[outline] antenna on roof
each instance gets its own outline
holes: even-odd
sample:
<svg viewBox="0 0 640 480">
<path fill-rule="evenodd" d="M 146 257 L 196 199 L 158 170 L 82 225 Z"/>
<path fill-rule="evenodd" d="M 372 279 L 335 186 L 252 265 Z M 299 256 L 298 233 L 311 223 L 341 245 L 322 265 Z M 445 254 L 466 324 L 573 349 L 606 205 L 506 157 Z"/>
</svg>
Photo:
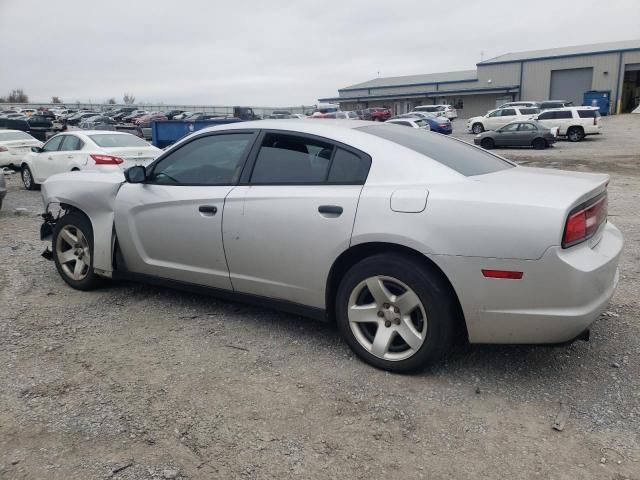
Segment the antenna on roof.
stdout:
<svg viewBox="0 0 640 480">
<path fill-rule="evenodd" d="M 480 53 L 481 61 L 483 61 L 484 57 L 484 53 L 482 50 Z"/>
<path fill-rule="evenodd" d="M 377 72 L 377 77 L 380 78 L 380 71 Z"/>
</svg>

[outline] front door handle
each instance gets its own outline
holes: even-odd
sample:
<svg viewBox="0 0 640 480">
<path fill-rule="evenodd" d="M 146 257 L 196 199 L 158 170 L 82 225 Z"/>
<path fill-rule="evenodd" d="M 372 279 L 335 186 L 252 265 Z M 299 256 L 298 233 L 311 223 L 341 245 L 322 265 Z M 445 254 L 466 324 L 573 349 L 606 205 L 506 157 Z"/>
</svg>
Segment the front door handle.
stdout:
<svg viewBox="0 0 640 480">
<path fill-rule="evenodd" d="M 198 209 L 200 213 L 204 214 L 206 216 L 212 216 L 216 214 L 217 212 L 217 208 L 216 206 L 208 205 L 200 205 Z"/>
<path fill-rule="evenodd" d="M 343 213 L 343 209 L 341 206 L 329 205 L 322 205 L 318 207 L 318 212 L 325 215 L 332 216 L 339 216 Z"/>
</svg>

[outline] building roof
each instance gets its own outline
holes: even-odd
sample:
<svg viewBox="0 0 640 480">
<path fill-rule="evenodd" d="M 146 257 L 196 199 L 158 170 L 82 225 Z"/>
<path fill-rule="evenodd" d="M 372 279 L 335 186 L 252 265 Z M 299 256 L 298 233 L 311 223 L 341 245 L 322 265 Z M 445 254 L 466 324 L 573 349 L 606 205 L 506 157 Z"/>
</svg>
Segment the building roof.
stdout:
<svg viewBox="0 0 640 480">
<path fill-rule="evenodd" d="M 344 91 L 370 88 L 391 87 L 415 85 L 443 83 L 473 81 L 477 79 L 477 70 L 471 70 L 413 75 L 393 77 L 385 77 L 377 78 L 361 83 L 353 85 L 340 89 L 340 91 Z"/>
<path fill-rule="evenodd" d="M 572 46 L 550 49 L 525 51 L 521 52 L 507 53 L 478 63 L 478 65 L 482 65 L 498 63 L 507 63 L 528 60 L 541 59 L 598 53 L 614 52 L 628 50 L 640 50 L 640 39 L 633 40 L 582 45 Z"/>
</svg>

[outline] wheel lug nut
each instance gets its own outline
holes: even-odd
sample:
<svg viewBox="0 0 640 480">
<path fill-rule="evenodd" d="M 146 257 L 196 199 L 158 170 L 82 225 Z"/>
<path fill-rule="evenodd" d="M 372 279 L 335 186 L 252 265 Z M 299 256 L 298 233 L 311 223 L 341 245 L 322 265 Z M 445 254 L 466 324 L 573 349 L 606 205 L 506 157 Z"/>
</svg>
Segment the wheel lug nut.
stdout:
<svg viewBox="0 0 640 480">
<path fill-rule="evenodd" d="M 400 325 L 401 321 L 400 318 L 396 318 L 395 317 L 394 322 L 396 325 Z"/>
<path fill-rule="evenodd" d="M 391 306 L 387 303 L 384 303 L 383 306 L 383 308 L 387 309 Z"/>
<path fill-rule="evenodd" d="M 391 322 L 390 320 L 386 320 L 385 323 L 385 327 L 389 327 L 391 326 Z"/>
<path fill-rule="evenodd" d="M 399 313 L 400 311 L 398 307 L 396 306 L 395 305 L 394 309 L 393 309 L 395 313 Z"/>
<path fill-rule="evenodd" d="M 384 315 L 385 314 L 381 311 L 378 311 L 377 314 L 378 317 L 383 317 Z"/>
</svg>

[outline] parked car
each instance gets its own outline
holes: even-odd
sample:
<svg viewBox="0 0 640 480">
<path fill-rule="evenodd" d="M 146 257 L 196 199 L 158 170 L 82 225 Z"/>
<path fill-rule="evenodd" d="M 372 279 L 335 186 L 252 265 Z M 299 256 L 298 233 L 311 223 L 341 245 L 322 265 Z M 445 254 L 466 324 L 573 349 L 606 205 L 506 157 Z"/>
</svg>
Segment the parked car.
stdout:
<svg viewBox="0 0 640 480">
<path fill-rule="evenodd" d="M 110 117 L 106 116 L 101 116 L 99 115 L 83 119 L 79 126 L 82 130 L 116 130 L 115 125 L 118 123 Z"/>
<path fill-rule="evenodd" d="M 26 189 L 33 190 L 50 177 L 58 173 L 82 170 L 96 170 L 100 172 L 117 172 L 134 165 L 146 165 L 155 159 L 162 151 L 134 135 L 128 133 L 96 130 L 90 131 L 76 131 L 58 134 L 50 139 L 41 147 L 33 147 L 29 154 L 25 156 L 21 169 L 23 183 Z"/>
<path fill-rule="evenodd" d="M 314 119 L 348 119 L 348 117 L 346 113 L 341 111 L 335 111 L 337 112 L 333 112 L 323 113 L 317 112 L 313 113 L 310 117 L 307 118 Z"/>
<path fill-rule="evenodd" d="M 433 113 L 439 116 L 444 116 L 450 120 L 454 120 L 457 116 L 457 110 L 453 106 L 449 105 L 422 105 L 414 108 L 414 111 Z"/>
<path fill-rule="evenodd" d="M 26 117 L 20 113 L 10 113 L 2 116 L 2 118 L 28 118 Z"/>
<path fill-rule="evenodd" d="M 15 130 L 21 131 L 29 133 L 31 129 L 26 117 L 19 117 L 17 118 L 0 118 L 0 129 L 4 129 Z"/>
<path fill-rule="evenodd" d="M 508 108 L 491 110 L 483 116 L 473 117 L 468 120 L 466 126 L 467 130 L 475 134 L 479 134 L 486 130 L 495 130 L 515 120 L 521 120 L 530 119 L 539 112 L 539 108 L 519 107 L 510 107 Z"/>
<path fill-rule="evenodd" d="M 51 121 L 55 121 L 56 117 L 55 113 L 53 111 L 45 110 L 41 110 L 43 111 L 39 111 L 36 113 L 39 117 L 40 116 L 47 118 Z"/>
<path fill-rule="evenodd" d="M 2 207 L 3 201 L 7 194 L 7 190 L 6 186 L 5 177 L 4 173 L 0 170 L 0 210 Z"/>
<path fill-rule="evenodd" d="M 540 102 L 534 101 L 515 101 L 513 102 L 508 102 L 501 105 L 497 108 L 519 107 L 536 108 L 540 108 Z"/>
<path fill-rule="evenodd" d="M 449 350 L 457 327 L 474 343 L 559 343 L 581 336 L 606 307 L 618 283 L 618 263 L 623 244 L 621 232 L 606 218 L 609 175 L 522 167 L 455 138 L 392 125 L 352 121 L 301 122 L 293 119 L 221 125 L 197 131 L 168 148 L 155 162 L 110 175 L 87 172 L 58 174 L 42 184 L 42 197 L 48 212 L 61 203 L 73 205 L 59 219 L 48 213 L 41 230 L 44 239 L 51 233 L 52 256 L 59 274 L 68 285 L 81 291 L 96 288 L 107 278 L 152 282 L 280 308 L 317 318 L 334 319 L 353 352 L 374 366 L 394 371 L 414 370 L 434 361 Z"/>
<path fill-rule="evenodd" d="M 188 122 L 207 120 L 218 118 L 223 118 L 224 116 L 220 114 L 212 113 L 195 113 L 184 119 L 186 121 L 190 121 Z"/>
<path fill-rule="evenodd" d="M 414 111 L 406 114 L 398 115 L 392 119 L 405 118 L 422 118 L 428 122 L 431 131 L 442 134 L 449 135 L 452 133 L 452 125 L 450 120 L 443 116 L 437 116 L 433 113 L 421 112 Z"/>
<path fill-rule="evenodd" d="M 550 129 L 535 121 L 527 120 L 529 121 L 515 121 L 493 131 L 487 131 L 477 135 L 474 139 L 474 143 L 481 146 L 486 149 L 491 149 L 497 147 L 530 147 L 541 150 L 553 145 L 556 141 L 556 134 Z"/>
<path fill-rule="evenodd" d="M 20 113 L 24 116 L 29 117 L 36 113 L 38 111 L 35 109 L 27 108 L 25 109 L 21 109 L 19 113 Z"/>
<path fill-rule="evenodd" d="M 601 116 L 598 107 L 583 106 L 579 107 L 567 107 L 558 109 L 546 110 L 535 117 L 538 122 L 549 128 L 558 127 L 558 134 L 561 136 L 566 136 L 569 141 L 576 142 L 583 140 L 585 136 L 599 134 L 600 132 L 600 120 Z"/>
<path fill-rule="evenodd" d="M 572 106 L 573 102 L 565 100 L 550 100 L 541 102 L 539 107 L 541 111 L 552 109 L 562 108 Z"/>
<path fill-rule="evenodd" d="M 144 123 L 148 123 L 154 121 L 166 121 L 169 119 L 161 112 L 152 112 L 152 113 L 135 118 L 132 123 L 135 125 L 138 125 Z"/>
<path fill-rule="evenodd" d="M 430 131 L 430 125 L 425 119 L 416 117 L 407 117 L 401 118 L 387 120 L 385 123 L 393 124 L 398 125 L 421 129 L 426 131 Z"/>
<path fill-rule="evenodd" d="M 35 132 L 39 131 L 44 132 L 51 130 L 53 127 L 53 123 L 50 118 L 43 116 L 39 114 L 34 114 L 27 119 L 27 123 L 29 124 L 29 132 Z"/>
<path fill-rule="evenodd" d="M 274 110 L 269 116 L 269 118 L 274 119 L 292 118 L 291 117 L 291 112 L 284 110 Z"/>
<path fill-rule="evenodd" d="M 68 125 L 79 125 L 80 122 L 87 118 L 96 116 L 101 115 L 97 112 L 80 111 L 65 119 Z"/>
<path fill-rule="evenodd" d="M 23 158 L 30 150 L 33 146 L 38 147 L 42 146 L 42 142 L 25 132 L 17 130 L 0 130 L 0 168 L 5 167 L 19 167 L 22 163 Z"/>
<path fill-rule="evenodd" d="M 184 111 L 182 110 L 169 110 L 164 113 L 168 120 L 173 120 L 175 116 L 184 113 Z"/>
<path fill-rule="evenodd" d="M 359 115 L 358 115 L 356 111 L 346 111 L 344 112 L 347 118 L 348 119 L 353 120 L 357 120 L 361 119 Z M 305 118 L 307 118 L 301 115 L 300 116 L 300 117 Z"/>
<path fill-rule="evenodd" d="M 362 110 L 362 119 L 365 120 L 378 121 L 383 122 L 391 118 L 391 111 L 386 108 L 370 108 Z"/>
<path fill-rule="evenodd" d="M 174 115 L 173 120 L 183 120 L 188 117 L 194 114 L 194 112 L 191 112 L 187 111 L 180 114 Z"/>
<path fill-rule="evenodd" d="M 136 110 L 125 116 L 120 120 L 124 123 L 132 123 L 135 119 L 146 115 L 150 113 L 149 112 L 145 110 Z"/>
</svg>

